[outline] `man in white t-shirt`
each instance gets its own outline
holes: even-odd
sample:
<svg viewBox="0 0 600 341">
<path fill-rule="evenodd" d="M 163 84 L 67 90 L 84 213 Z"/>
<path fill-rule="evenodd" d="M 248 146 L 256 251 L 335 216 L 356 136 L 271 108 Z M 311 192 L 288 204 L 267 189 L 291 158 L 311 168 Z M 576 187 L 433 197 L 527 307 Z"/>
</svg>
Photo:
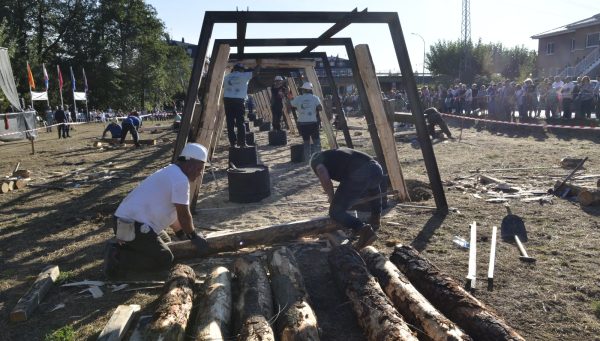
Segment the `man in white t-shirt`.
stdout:
<svg viewBox="0 0 600 341">
<path fill-rule="evenodd" d="M 115 230 L 117 242 L 110 242 L 105 251 L 105 260 L 104 269 L 106 277 L 113 278 L 124 271 L 135 270 L 157 271 L 169 269 L 174 258 L 167 244 L 169 240 L 168 236 L 164 230 L 168 227 L 173 228 L 179 238 L 188 237 L 201 253 L 208 247 L 205 237 L 195 231 L 192 216 L 189 208 L 190 188 L 190 183 L 194 181 L 201 175 L 208 155 L 207 150 L 203 145 L 195 143 L 187 143 L 176 162 L 159 170 L 141 182 L 121 203 L 115 212 L 116 222 Z"/>
<path fill-rule="evenodd" d="M 245 69 L 244 65 L 240 63 L 234 65 L 232 72 L 224 77 L 223 85 L 224 107 L 226 118 L 228 137 L 231 147 L 235 147 L 236 143 L 240 147 L 246 147 L 244 119 L 245 108 L 244 103 L 247 96 L 247 92 L 249 81 L 260 71 L 260 63 L 257 59 L 257 67 L 253 70 L 249 70 Z M 235 130 L 237 127 L 237 134 Z"/>
<path fill-rule="evenodd" d="M 313 87 L 312 83 L 308 82 L 305 82 L 300 89 L 302 94 L 291 100 L 291 105 L 296 112 L 297 118 L 297 124 L 299 132 L 303 139 L 305 159 L 308 160 L 311 153 L 317 152 L 321 150 L 319 131 L 320 120 L 319 115 L 319 111 L 322 110 L 322 105 L 320 99 L 312 93 Z M 312 147 L 310 141 L 312 138 Z"/>
</svg>

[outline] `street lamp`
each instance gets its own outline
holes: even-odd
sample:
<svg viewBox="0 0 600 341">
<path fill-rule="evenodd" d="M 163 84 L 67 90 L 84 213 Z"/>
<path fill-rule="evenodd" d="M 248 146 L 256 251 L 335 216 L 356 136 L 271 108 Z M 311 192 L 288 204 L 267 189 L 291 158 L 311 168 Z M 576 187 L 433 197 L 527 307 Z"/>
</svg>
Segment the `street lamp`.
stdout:
<svg viewBox="0 0 600 341">
<path fill-rule="evenodd" d="M 424 86 L 425 84 L 425 72 L 424 74 L 425 66 L 426 48 L 425 40 L 424 39 L 420 34 L 416 33 L 410 33 L 413 35 L 420 37 L 423 42 L 423 61 L 422 76 L 422 80 Z"/>
</svg>

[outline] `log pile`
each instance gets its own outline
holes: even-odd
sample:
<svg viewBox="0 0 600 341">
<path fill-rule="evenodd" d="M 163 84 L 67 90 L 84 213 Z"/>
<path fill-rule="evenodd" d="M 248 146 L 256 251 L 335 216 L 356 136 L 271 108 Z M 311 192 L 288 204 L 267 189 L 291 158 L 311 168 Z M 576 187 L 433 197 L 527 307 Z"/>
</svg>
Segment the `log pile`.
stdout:
<svg viewBox="0 0 600 341">
<path fill-rule="evenodd" d="M 205 283 L 202 291 L 203 295 L 200 300 L 200 305 L 196 319 L 196 341 L 201 341 L 224 340 L 229 338 L 229 333 L 232 305 L 231 278 L 231 273 L 226 267 L 216 267 L 209 275 Z"/>
</svg>

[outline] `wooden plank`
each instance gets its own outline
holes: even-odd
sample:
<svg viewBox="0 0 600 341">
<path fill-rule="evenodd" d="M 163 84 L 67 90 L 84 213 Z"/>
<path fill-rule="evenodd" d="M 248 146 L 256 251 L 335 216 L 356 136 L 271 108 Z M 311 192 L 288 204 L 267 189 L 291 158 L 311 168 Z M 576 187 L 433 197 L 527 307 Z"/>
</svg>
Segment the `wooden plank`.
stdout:
<svg viewBox="0 0 600 341">
<path fill-rule="evenodd" d="M 320 111 L 321 124 L 326 135 L 330 149 L 335 149 L 339 147 L 337 143 L 332 125 L 323 105 L 323 110 Z M 313 83 L 313 93 L 320 98 L 322 103 L 324 103 L 324 98 L 320 84 L 316 73 L 314 67 L 305 68 L 305 73 L 309 82 Z"/>
<path fill-rule="evenodd" d="M 368 100 L 370 104 L 376 128 L 381 144 L 384 156 L 385 162 L 392 188 L 398 192 L 398 196 L 401 201 L 410 201 L 409 193 L 406 187 L 397 153 L 393 132 L 387 120 L 381 96 L 381 89 L 377 79 L 374 66 L 369 49 L 367 44 L 356 45 L 355 51 L 358 67 Z"/>
<path fill-rule="evenodd" d="M 263 103 L 267 120 L 268 121 L 272 122 L 272 115 L 269 97 L 268 93 L 269 92 L 265 89 L 261 91 L 261 95 L 263 99 Z"/>
<path fill-rule="evenodd" d="M 60 273 L 59 267 L 56 265 L 50 265 L 41 272 L 34 283 L 25 295 L 21 297 L 13 309 L 10 314 L 10 321 L 15 322 L 20 322 L 28 320 L 31 316 L 33 312 L 38 306 L 57 279 Z"/>
<path fill-rule="evenodd" d="M 264 99 L 261 91 L 259 91 L 254 94 L 254 97 L 257 109 L 257 117 L 258 117 L 264 120 L 267 120 L 267 114 Z"/>
<path fill-rule="evenodd" d="M 293 98 L 299 96 L 298 88 L 297 87 L 296 83 L 292 77 L 289 77 L 288 79 L 287 77 L 288 87 L 290 90 Z"/>
<path fill-rule="evenodd" d="M 144 145 L 156 145 L 156 140 L 154 139 L 140 139 L 139 138 L 138 143 Z M 112 144 L 120 144 L 120 139 L 118 138 L 102 138 L 100 139 L 102 142 L 106 142 Z M 134 144 L 134 140 L 126 140 L 123 142 L 127 145 Z"/>
<path fill-rule="evenodd" d="M 210 144 L 211 148 L 209 149 L 210 153 L 209 160 L 212 160 L 214 153 L 219 142 L 224 129 L 225 115 L 223 102 L 220 102 L 218 107 L 217 122 L 215 126 L 215 130 Z"/>
<path fill-rule="evenodd" d="M 467 280 L 469 280 L 469 284 L 471 289 L 476 289 L 476 237 L 477 223 L 474 221 L 470 226 L 470 235 L 469 254 L 469 258 Z"/>
<path fill-rule="evenodd" d="M 113 313 L 98 338 L 98 341 L 118 341 L 122 340 L 135 316 L 135 315 L 140 309 L 140 305 L 119 305 Z"/>
<path fill-rule="evenodd" d="M 292 115 L 288 101 L 287 97 L 286 99 L 282 100 L 284 101 L 283 110 L 283 116 L 286 122 L 286 124 L 290 133 L 294 134 L 298 134 L 297 128 L 294 120 L 293 119 Z"/>
<path fill-rule="evenodd" d="M 311 67 L 315 66 L 315 60 L 299 59 L 288 59 L 284 60 L 280 59 L 261 59 L 261 68 L 280 68 L 299 69 Z M 253 68 L 257 66 L 256 59 L 243 59 L 229 62 L 229 68 L 233 67 L 236 63 L 242 63 L 245 67 L 249 68 Z"/>
</svg>

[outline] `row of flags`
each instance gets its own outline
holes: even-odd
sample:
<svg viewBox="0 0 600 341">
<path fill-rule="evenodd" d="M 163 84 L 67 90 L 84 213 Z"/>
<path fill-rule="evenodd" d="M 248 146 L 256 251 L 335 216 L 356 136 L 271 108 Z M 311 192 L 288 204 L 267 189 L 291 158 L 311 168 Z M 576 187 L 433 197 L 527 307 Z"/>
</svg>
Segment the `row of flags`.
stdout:
<svg viewBox="0 0 600 341">
<path fill-rule="evenodd" d="M 36 89 L 35 81 L 29 64 L 27 61 L 27 69 L 28 81 L 30 89 Z M 47 71 L 44 64 L 42 64 L 45 88 L 47 92 L 49 88 L 49 79 Z M 61 71 L 59 65 L 57 65 L 57 70 L 59 86 L 60 91 L 62 91 L 64 85 Z M 76 82 L 72 67 L 70 67 L 70 73 L 71 79 L 72 91 L 76 91 Z M 84 69 L 82 67 L 84 86 L 84 90 L 87 94 L 88 90 L 88 86 L 86 74 Z"/>
</svg>

